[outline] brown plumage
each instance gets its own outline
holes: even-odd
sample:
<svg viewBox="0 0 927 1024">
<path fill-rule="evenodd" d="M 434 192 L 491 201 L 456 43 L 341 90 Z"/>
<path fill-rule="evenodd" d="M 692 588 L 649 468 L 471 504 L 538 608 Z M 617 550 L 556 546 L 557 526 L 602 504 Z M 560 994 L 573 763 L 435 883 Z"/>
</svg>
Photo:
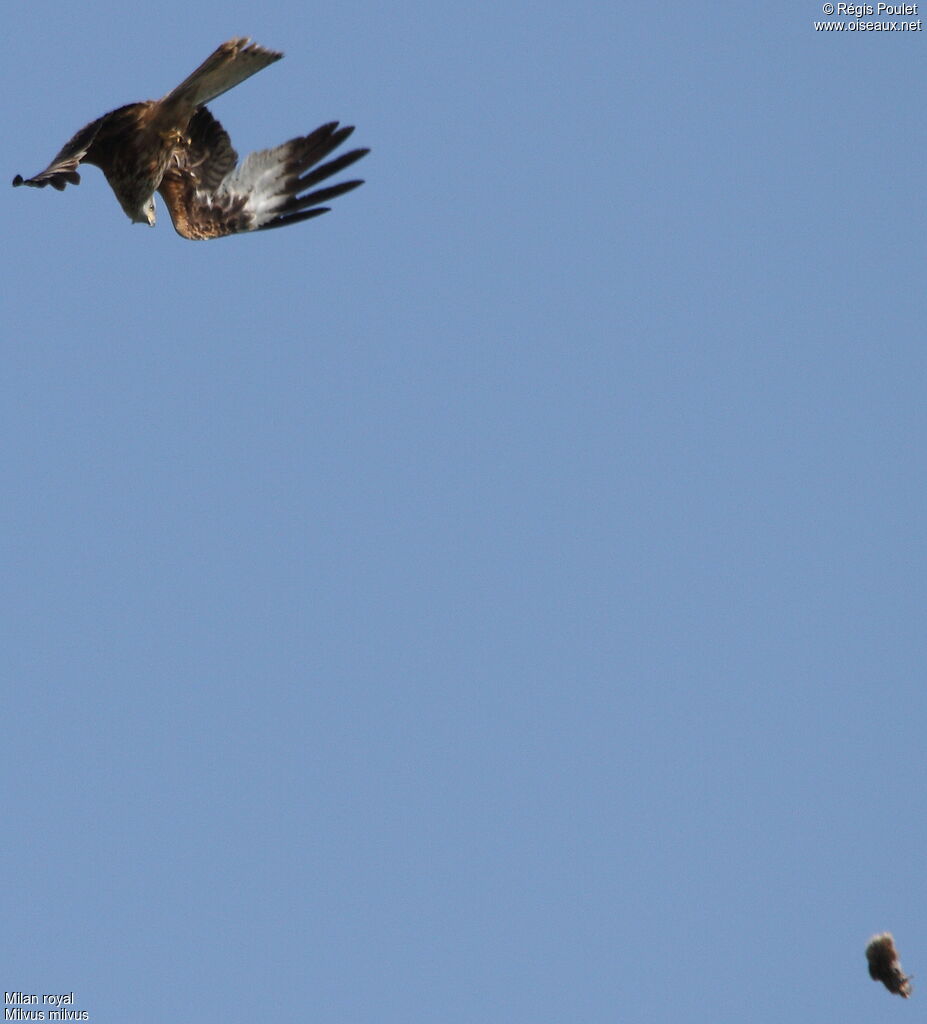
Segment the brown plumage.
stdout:
<svg viewBox="0 0 927 1024">
<path fill-rule="evenodd" d="M 911 979 L 903 973 L 894 944 L 892 934 L 885 932 L 872 937 L 865 949 L 870 977 L 876 981 L 881 981 L 890 992 L 908 998 L 912 993 Z"/>
<path fill-rule="evenodd" d="M 129 104 L 107 114 L 83 128 L 63 148 L 46 169 L 28 180 L 17 174 L 12 185 L 51 186 L 59 191 L 80 181 L 79 163 L 99 165 L 131 221 L 155 224 L 154 193 L 159 191 L 166 204 L 177 232 L 186 238 L 203 239 L 295 223 L 328 211 L 322 204 L 362 184 L 358 179 L 310 192 L 306 191 L 364 156 L 369 150 L 355 149 L 320 166 L 320 162 L 347 138 L 354 128 L 327 124 L 306 136 L 247 157 L 240 166 L 227 133 L 204 105 L 283 56 L 240 37 L 224 43 L 185 80 L 161 100 Z"/>
</svg>

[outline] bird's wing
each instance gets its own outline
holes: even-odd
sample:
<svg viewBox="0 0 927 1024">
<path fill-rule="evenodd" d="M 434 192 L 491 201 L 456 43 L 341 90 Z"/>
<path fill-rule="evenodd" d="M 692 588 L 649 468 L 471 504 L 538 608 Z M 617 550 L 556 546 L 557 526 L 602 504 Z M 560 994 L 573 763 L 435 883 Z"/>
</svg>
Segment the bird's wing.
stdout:
<svg viewBox="0 0 927 1024">
<path fill-rule="evenodd" d="M 282 54 L 262 47 L 246 38 L 236 38 L 223 43 L 189 76 L 159 102 L 150 104 L 132 104 L 103 116 L 82 129 L 66 144 L 48 167 L 34 177 L 25 179 L 19 174 L 13 180 L 13 186 L 27 185 L 35 187 L 51 186 L 60 191 L 68 184 L 79 184 L 81 178 L 76 167 L 86 156 L 97 135 L 108 119 L 124 110 L 150 106 L 147 118 L 156 129 L 185 128 L 187 120 L 195 109 L 235 86 L 265 67 L 282 58 Z"/>
<path fill-rule="evenodd" d="M 235 38 L 222 44 L 193 72 L 181 83 L 160 101 L 160 106 L 166 109 L 192 109 L 206 104 L 270 64 L 282 58 L 282 53 L 269 50 L 245 38 Z"/>
<path fill-rule="evenodd" d="M 174 164 L 166 171 L 158 190 L 165 201 L 177 232 L 188 239 L 205 239 L 292 224 L 328 212 L 325 203 L 363 184 L 362 180 L 353 180 L 311 191 L 318 184 L 362 158 L 370 150 L 354 149 L 325 163 L 320 163 L 350 135 L 354 127 L 338 127 L 337 121 L 322 126 L 307 136 L 294 139 L 275 148 L 250 154 L 238 167 L 233 167 L 236 158 L 226 133 L 207 110 L 200 110 L 191 122 L 190 145 L 178 153 Z M 214 183 L 220 168 L 224 171 L 218 184 Z"/>
<path fill-rule="evenodd" d="M 230 136 L 206 107 L 197 110 L 189 124 L 186 143 L 177 158 L 178 166 L 182 166 L 194 173 L 198 188 L 212 194 L 234 169 L 239 157 L 231 143 Z"/>
<path fill-rule="evenodd" d="M 103 125 L 112 114 L 107 114 L 84 127 L 65 144 L 48 167 L 31 178 L 25 179 L 19 174 L 12 181 L 13 186 L 25 185 L 42 188 L 49 185 L 62 192 L 68 183 L 76 185 L 80 183 L 80 175 L 77 170 L 79 163 L 83 160 Z"/>
</svg>

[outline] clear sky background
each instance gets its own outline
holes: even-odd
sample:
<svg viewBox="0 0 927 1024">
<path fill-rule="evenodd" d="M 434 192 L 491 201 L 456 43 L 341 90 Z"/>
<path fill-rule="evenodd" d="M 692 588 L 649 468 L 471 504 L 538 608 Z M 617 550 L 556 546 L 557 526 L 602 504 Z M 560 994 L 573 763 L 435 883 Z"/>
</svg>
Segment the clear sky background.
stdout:
<svg viewBox="0 0 927 1024">
<path fill-rule="evenodd" d="M 807 1021 L 870 1024 L 920 1012 L 927 993 L 925 718 L 925 236 L 923 93 L 927 32 L 814 32 L 821 4 L 423 3 L 106 3 L 9 8 L 2 45 L 5 178 L 38 172 L 78 128 L 113 107 L 165 93 L 229 36 L 248 34 L 287 57 L 211 105 L 241 153 L 276 144 L 334 118 L 356 125 L 366 183 L 321 219 L 284 230 L 197 244 L 175 236 L 163 207 L 157 229 L 130 225 L 96 168 L 63 194 L 3 187 L 2 508 L 3 807 L 1 988 L 36 993 L 71 991 L 95 1024 L 301 1020 L 322 1024 L 655 1024 Z M 868 980 L 863 950 L 870 933 L 891 929 L 917 988 L 909 1005 Z"/>
</svg>

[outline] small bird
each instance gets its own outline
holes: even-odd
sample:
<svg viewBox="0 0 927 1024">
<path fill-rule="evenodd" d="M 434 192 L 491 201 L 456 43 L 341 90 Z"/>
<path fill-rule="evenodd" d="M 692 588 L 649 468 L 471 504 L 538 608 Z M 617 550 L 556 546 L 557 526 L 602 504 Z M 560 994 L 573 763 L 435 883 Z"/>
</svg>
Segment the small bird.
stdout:
<svg viewBox="0 0 927 1024">
<path fill-rule="evenodd" d="M 891 933 L 885 932 L 873 936 L 865 949 L 870 977 L 876 981 L 881 981 L 891 993 L 900 995 L 904 998 L 909 998 L 912 992 L 911 979 L 903 973 Z"/>
<path fill-rule="evenodd" d="M 329 211 L 324 204 L 364 183 L 357 179 L 317 189 L 316 185 L 367 155 L 369 149 L 355 149 L 322 163 L 355 129 L 332 122 L 277 147 L 248 155 L 240 165 L 227 133 L 204 105 L 284 56 L 241 37 L 223 42 L 191 75 L 161 99 L 125 105 L 90 123 L 69 140 L 47 168 L 28 180 L 17 174 L 12 184 L 60 190 L 81 180 L 77 168 L 81 162 L 100 166 L 128 218 L 135 223 L 155 224 L 154 192 L 162 194 L 177 233 L 188 239 L 206 239 L 293 224 Z"/>
</svg>

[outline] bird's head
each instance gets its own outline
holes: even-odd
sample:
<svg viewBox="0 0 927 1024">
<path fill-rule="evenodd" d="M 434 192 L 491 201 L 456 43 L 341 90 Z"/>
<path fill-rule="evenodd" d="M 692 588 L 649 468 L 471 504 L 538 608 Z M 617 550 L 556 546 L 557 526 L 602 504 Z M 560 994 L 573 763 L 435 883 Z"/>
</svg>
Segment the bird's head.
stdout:
<svg viewBox="0 0 927 1024">
<path fill-rule="evenodd" d="M 156 215 L 153 195 L 149 196 L 139 205 L 138 200 L 133 197 L 117 195 L 124 211 L 132 223 L 146 224 L 154 227 L 156 220 Z"/>
<path fill-rule="evenodd" d="M 133 217 L 133 222 L 140 223 L 146 223 L 150 226 L 155 226 L 156 220 L 156 214 L 154 200 L 152 195 L 142 206 L 138 216 Z"/>
</svg>

